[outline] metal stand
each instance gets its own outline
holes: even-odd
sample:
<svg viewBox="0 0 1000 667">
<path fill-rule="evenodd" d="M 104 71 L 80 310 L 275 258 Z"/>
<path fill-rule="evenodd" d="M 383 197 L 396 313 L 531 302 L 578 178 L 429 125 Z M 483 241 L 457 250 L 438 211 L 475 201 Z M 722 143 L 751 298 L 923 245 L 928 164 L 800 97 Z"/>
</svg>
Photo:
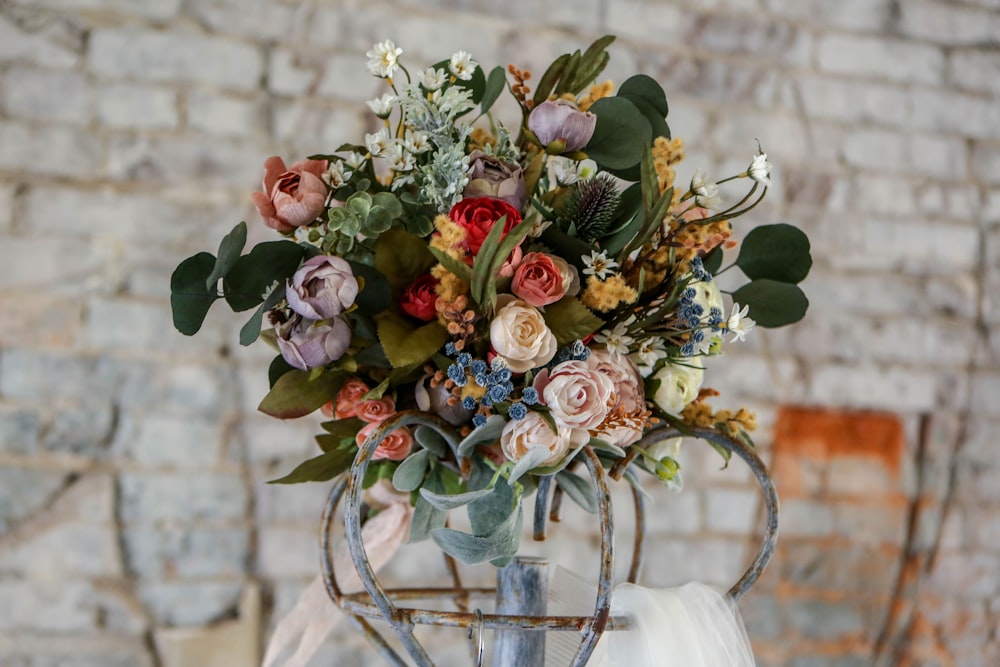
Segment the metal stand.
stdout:
<svg viewBox="0 0 1000 667">
<path fill-rule="evenodd" d="M 613 564 L 613 521 L 605 465 L 588 445 L 580 455 L 593 481 L 598 502 L 601 561 L 594 612 L 591 616 L 548 616 L 543 608 L 509 607 L 503 578 L 497 588 L 472 588 L 462 586 L 452 559 L 446 555 L 453 586 L 385 590 L 374 575 L 361 539 L 362 482 L 373 453 L 388 433 L 401 426 L 421 426 L 435 429 L 454 451 L 460 440 L 452 427 L 434 415 L 414 411 L 402 412 L 381 423 L 360 448 L 349 475 L 336 479 L 324 511 L 321 527 L 321 564 L 325 585 L 332 601 L 345 611 L 389 664 L 404 667 L 408 664 L 365 619 L 381 619 L 388 622 L 418 667 L 435 667 L 432 661 L 413 633 L 416 624 L 462 627 L 480 636 L 485 629 L 498 630 L 499 651 L 509 651 L 505 643 L 527 652 L 525 636 L 541 636 L 544 657 L 544 631 L 577 631 L 581 643 L 570 667 L 586 665 L 603 631 L 628 628 L 628 618 L 610 616 Z M 778 498 L 765 466 L 754 450 L 742 442 L 710 429 L 693 429 L 685 435 L 667 427 L 651 430 L 634 447 L 646 447 L 661 440 L 682 435 L 703 439 L 738 456 L 751 468 L 764 494 L 768 520 L 762 546 L 750 567 L 728 593 L 736 600 L 740 599 L 759 577 L 771 557 L 777 540 Z M 329 550 L 335 509 L 346 492 L 344 523 L 349 550 L 365 591 L 353 594 L 344 594 L 338 586 Z M 642 556 L 645 514 L 639 490 L 633 488 L 636 510 L 636 535 L 628 581 L 637 582 Z M 550 503 L 551 479 L 543 477 L 538 485 L 534 531 L 537 539 L 545 539 L 545 519 Z M 423 599 L 452 600 L 459 611 L 445 611 L 396 606 L 400 602 Z M 468 611 L 470 598 L 500 597 L 494 614 Z M 518 653 L 514 662 L 494 662 L 494 666 L 523 665 L 534 667 L 543 663 L 523 662 Z M 515 580 L 536 576 L 519 567 L 507 575 Z M 552 506 L 560 497 L 552 492 Z"/>
<path fill-rule="evenodd" d="M 511 564 L 497 571 L 496 614 L 544 616 L 546 614 L 549 576 L 547 560 L 524 557 L 516 557 Z M 498 631 L 494 642 L 493 667 L 507 667 L 514 665 L 521 667 L 543 667 L 545 656 L 545 633 L 519 629 Z"/>
</svg>

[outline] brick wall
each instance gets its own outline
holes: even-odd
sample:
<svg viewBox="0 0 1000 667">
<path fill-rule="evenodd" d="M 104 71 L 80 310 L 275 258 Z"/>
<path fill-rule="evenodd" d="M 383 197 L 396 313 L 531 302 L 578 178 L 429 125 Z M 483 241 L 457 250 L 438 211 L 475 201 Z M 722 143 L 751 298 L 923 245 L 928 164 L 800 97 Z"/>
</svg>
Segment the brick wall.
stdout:
<svg viewBox="0 0 1000 667">
<path fill-rule="evenodd" d="M 372 122 L 361 103 L 380 90 L 364 70 L 364 53 L 374 41 L 393 37 L 411 62 L 428 63 L 463 47 L 482 62 L 538 67 L 606 32 L 619 35 L 609 71 L 616 80 L 640 70 L 660 80 L 671 102 L 670 126 L 689 146 L 681 177 L 702 166 L 717 174 L 744 168 L 758 138 L 776 166 L 774 195 L 745 222 L 795 221 L 811 234 L 816 264 L 804 286 L 813 303 L 806 321 L 788 330 L 760 331 L 709 371 L 727 404 L 749 404 L 761 414 L 760 443 L 786 499 L 777 561 L 742 606 L 762 666 L 821 667 L 865 665 L 1000 665 L 1000 466 L 995 435 L 1000 422 L 1000 101 L 1000 4 L 995 0 L 715 0 L 692 5 L 678 0 L 580 0 L 564 3 L 415 0 L 3 0 L 0 4 L 0 665 L 165 666 L 162 628 L 203 626 L 235 617 L 243 593 L 263 587 L 265 620 L 272 622 L 317 571 L 315 532 L 324 486 L 275 487 L 264 483 L 311 452 L 314 423 L 281 424 L 254 413 L 265 388 L 266 353 L 236 346 L 239 321 L 214 312 L 198 338 L 182 338 L 171 326 L 167 295 L 170 272 L 181 258 L 212 246 L 238 220 L 257 221 L 248 197 L 271 153 L 293 159 L 358 137 Z M 694 578 L 726 585 L 737 578 L 756 548 L 763 520 L 751 475 L 736 465 L 720 472 L 717 455 L 691 442 L 684 452 L 688 489 L 678 496 L 656 493 L 647 583 L 660 586 Z M 583 573 L 597 568 L 589 522 L 571 512 L 540 551 Z M 372 664 L 359 638 L 345 626 L 315 664 Z M 397 560 L 394 577 L 441 571 L 431 551 L 416 549 Z M 460 631 L 435 640 L 447 655 L 461 641 Z M 269 238 L 262 225 L 250 224 L 253 241 Z"/>
</svg>

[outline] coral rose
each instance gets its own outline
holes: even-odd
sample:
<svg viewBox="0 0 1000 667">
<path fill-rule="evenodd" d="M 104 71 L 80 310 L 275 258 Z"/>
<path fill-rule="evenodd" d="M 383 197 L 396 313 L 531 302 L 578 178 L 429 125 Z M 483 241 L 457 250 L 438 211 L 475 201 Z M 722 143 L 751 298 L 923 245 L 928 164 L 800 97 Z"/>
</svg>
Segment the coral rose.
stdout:
<svg viewBox="0 0 1000 667">
<path fill-rule="evenodd" d="M 514 272 L 511 288 L 513 294 L 534 306 L 539 307 L 554 303 L 565 295 L 564 280 L 559 266 L 554 262 L 552 257 L 544 253 L 532 252 L 525 255 Z"/>
<path fill-rule="evenodd" d="M 333 403 L 333 408 L 332 415 L 337 419 L 343 419 L 357 416 L 357 409 L 362 397 L 370 391 L 370 387 L 364 382 L 358 378 L 351 378 L 344 383 L 338 393 Z"/>
<path fill-rule="evenodd" d="M 361 402 L 357 407 L 355 415 L 362 420 L 371 423 L 378 423 L 392 416 L 396 413 L 395 402 L 391 397 L 384 397 L 380 399 L 371 399 Z"/>
<path fill-rule="evenodd" d="M 383 460 L 402 461 L 411 453 L 415 441 L 408 427 L 398 427 L 387 433 L 376 449 L 371 460 Z M 378 427 L 380 422 L 373 422 L 368 424 L 357 433 L 356 440 L 357 445 L 361 447 L 370 434 Z"/>
<path fill-rule="evenodd" d="M 263 192 L 252 193 L 252 201 L 267 226 L 283 233 L 291 233 L 296 228 L 310 223 L 323 212 L 328 190 L 321 177 L 328 167 L 327 160 L 303 160 L 286 167 L 282 159 L 276 155 L 265 160 L 265 175 L 263 181 Z"/>
</svg>

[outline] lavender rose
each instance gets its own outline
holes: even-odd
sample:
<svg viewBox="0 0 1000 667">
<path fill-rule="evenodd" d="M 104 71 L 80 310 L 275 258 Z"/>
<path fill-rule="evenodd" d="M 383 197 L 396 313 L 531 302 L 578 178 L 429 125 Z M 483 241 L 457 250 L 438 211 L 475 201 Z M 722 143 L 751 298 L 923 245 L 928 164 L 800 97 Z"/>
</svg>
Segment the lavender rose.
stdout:
<svg viewBox="0 0 1000 667">
<path fill-rule="evenodd" d="M 532 110 L 528 118 L 528 127 L 550 154 L 568 153 L 580 150 L 590 141 L 596 126 L 596 116 L 589 112 L 580 111 L 573 102 L 559 99 L 544 102 Z"/>
<path fill-rule="evenodd" d="M 282 356 L 288 364 L 300 370 L 307 370 L 325 365 L 342 357 L 349 347 L 352 333 L 350 327 L 343 319 L 338 317 L 318 322 L 295 316 L 287 322 L 275 327 L 276 339 Z"/>
<path fill-rule="evenodd" d="M 520 211 L 524 208 L 527 198 L 521 165 L 503 161 L 496 157 L 477 150 L 469 154 L 470 164 L 468 171 L 469 182 L 462 194 L 466 197 L 480 197 L 484 196 L 502 199 Z"/>
<path fill-rule="evenodd" d="M 353 305 L 359 291 L 359 285 L 348 263 L 339 257 L 322 255 L 318 255 L 304 262 L 287 285 L 286 296 L 290 308 L 307 319 L 322 320 L 335 317 Z"/>
</svg>

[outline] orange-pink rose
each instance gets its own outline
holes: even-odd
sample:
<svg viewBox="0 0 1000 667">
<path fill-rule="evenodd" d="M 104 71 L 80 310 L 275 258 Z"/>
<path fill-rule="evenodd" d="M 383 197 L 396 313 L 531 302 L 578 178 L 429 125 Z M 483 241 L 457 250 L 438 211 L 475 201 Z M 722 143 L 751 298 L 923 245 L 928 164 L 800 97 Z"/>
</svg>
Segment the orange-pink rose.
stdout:
<svg viewBox="0 0 1000 667">
<path fill-rule="evenodd" d="M 548 254 L 537 252 L 532 252 L 525 255 L 515 270 L 510 290 L 518 297 L 535 307 L 539 307 L 554 303 L 565 295 L 564 280 L 560 269 Z"/>
<path fill-rule="evenodd" d="M 378 446 L 372 456 L 372 460 L 386 460 L 401 461 L 409 455 L 413 448 L 414 440 L 408 427 L 399 427 L 389 432 Z M 369 435 L 380 425 L 377 421 L 368 424 L 357 433 L 356 440 L 357 445 L 361 447 Z"/>
<path fill-rule="evenodd" d="M 265 161 L 265 173 L 263 183 L 263 192 L 252 192 L 252 201 L 267 226 L 283 233 L 290 233 L 297 227 L 309 224 L 321 214 L 325 206 L 328 190 L 322 179 L 322 174 L 326 171 L 328 163 L 324 160 L 302 160 L 287 167 L 279 156 L 272 156 Z"/>
<path fill-rule="evenodd" d="M 334 401 L 331 400 L 332 408 L 328 410 L 324 405 L 324 413 L 337 419 L 343 419 L 356 416 L 358 407 L 361 397 L 368 393 L 370 389 L 368 385 L 358 378 L 351 378 L 345 382 L 339 391 Z"/>
<path fill-rule="evenodd" d="M 371 423 L 378 423 L 394 415 L 396 412 L 394 400 L 390 397 L 384 397 L 380 399 L 371 399 L 361 402 L 357 407 L 355 415 L 362 420 Z"/>
</svg>

